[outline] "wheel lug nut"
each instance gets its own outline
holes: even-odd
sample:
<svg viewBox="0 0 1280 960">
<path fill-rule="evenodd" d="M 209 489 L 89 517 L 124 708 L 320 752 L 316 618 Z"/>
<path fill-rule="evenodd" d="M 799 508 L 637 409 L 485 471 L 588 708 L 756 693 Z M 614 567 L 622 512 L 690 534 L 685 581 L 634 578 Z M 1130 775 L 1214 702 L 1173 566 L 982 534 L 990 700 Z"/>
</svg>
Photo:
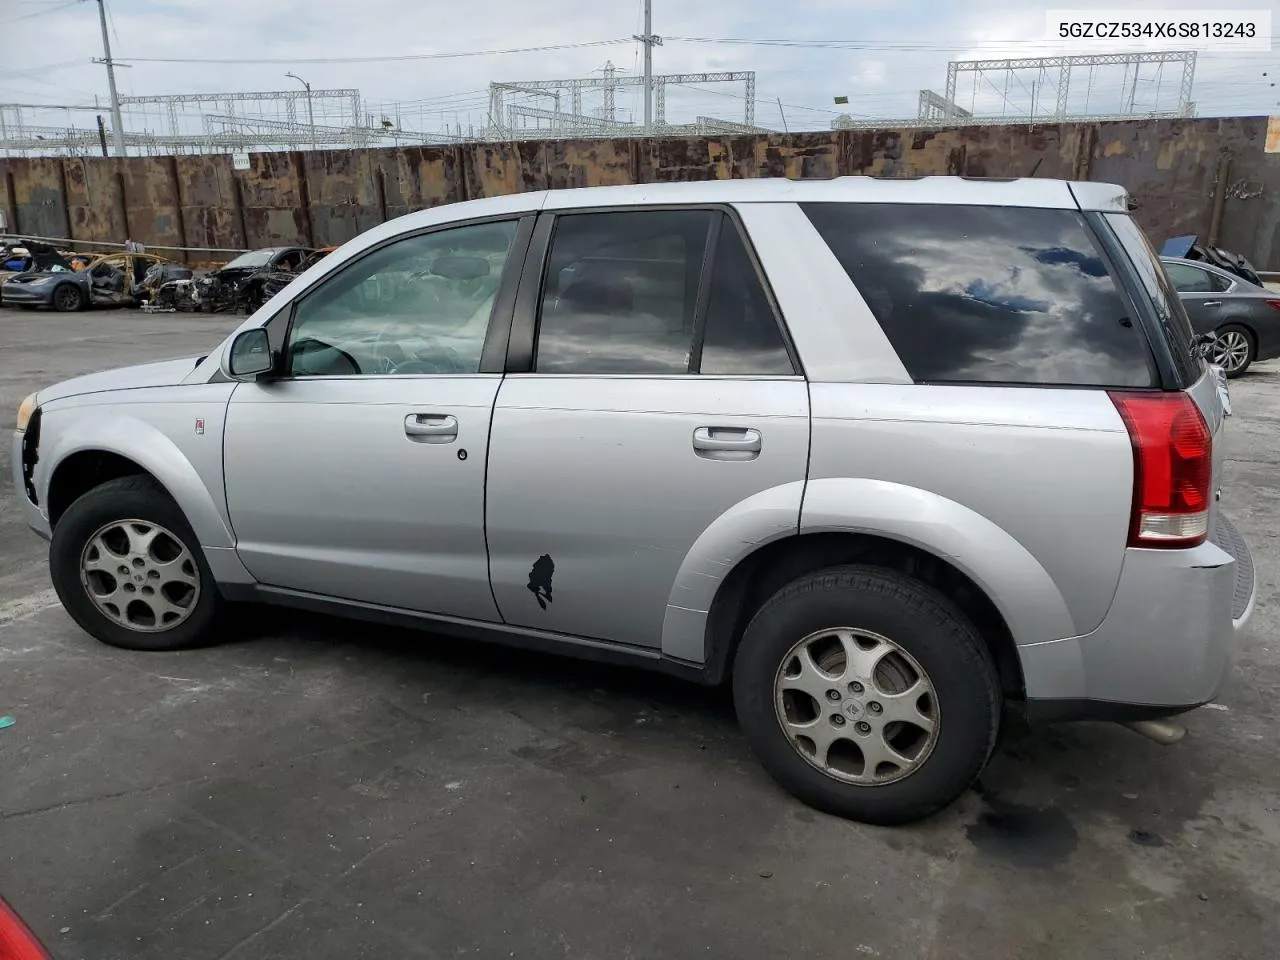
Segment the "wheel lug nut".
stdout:
<svg viewBox="0 0 1280 960">
<path fill-rule="evenodd" d="M 862 684 L 858 682 L 851 683 L 849 688 L 852 693 L 856 694 L 860 694 L 864 692 L 864 688 Z"/>
<path fill-rule="evenodd" d="M 880 714 L 882 711 L 882 706 L 877 702 L 872 701 L 868 705 L 868 709 L 871 713 L 876 714 Z"/>
<path fill-rule="evenodd" d="M 833 725 L 838 726 L 843 726 L 846 722 L 844 717 L 839 714 L 835 714 L 831 716 L 831 721 Z"/>
<path fill-rule="evenodd" d="M 841 699 L 840 694 L 836 689 L 832 689 L 827 692 L 827 698 L 832 701 L 837 701 Z"/>
<path fill-rule="evenodd" d="M 859 722 L 856 726 L 858 731 L 861 733 L 869 733 L 871 730 L 871 725 L 865 722 Z"/>
</svg>

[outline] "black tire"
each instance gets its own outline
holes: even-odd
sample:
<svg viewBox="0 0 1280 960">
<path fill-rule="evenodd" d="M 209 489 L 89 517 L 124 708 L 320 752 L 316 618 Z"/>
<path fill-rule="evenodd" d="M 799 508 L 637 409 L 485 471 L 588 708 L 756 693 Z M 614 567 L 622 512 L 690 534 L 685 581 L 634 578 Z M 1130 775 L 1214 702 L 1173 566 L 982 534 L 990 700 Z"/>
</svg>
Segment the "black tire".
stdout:
<svg viewBox="0 0 1280 960">
<path fill-rule="evenodd" d="M 49 302 L 56 312 L 75 312 L 83 309 L 85 302 L 84 293 L 80 288 L 70 283 L 64 283 L 55 288 Z"/>
<path fill-rule="evenodd" d="M 1002 700 L 997 671 L 987 648 L 975 628 L 949 600 L 932 587 L 891 570 L 872 566 L 845 566 L 821 571 L 794 581 L 774 594 L 753 617 L 742 639 L 733 670 L 734 700 L 739 721 L 758 760 L 783 787 L 807 804 L 825 812 L 872 824 L 897 825 L 918 821 L 950 805 L 978 778 L 993 752 L 1001 722 Z M 889 783 L 857 785 L 826 774 L 802 755 L 783 730 L 775 705 L 774 681 L 795 644 L 812 634 L 839 627 L 871 631 L 890 640 L 915 659 L 929 677 L 936 695 L 936 740 L 916 770 Z"/>
<path fill-rule="evenodd" d="M 1223 368 L 1228 378 L 1234 379 L 1244 374 L 1249 368 L 1256 358 L 1257 350 L 1256 339 L 1250 330 L 1240 324 L 1228 323 L 1223 325 L 1214 331 L 1216 337 L 1220 339 L 1229 334 L 1242 338 L 1246 347 L 1243 362 L 1238 365 L 1229 365 L 1223 364 Z"/>
<path fill-rule="evenodd" d="M 55 526 L 50 547 L 50 568 L 53 585 L 65 609 L 86 632 L 108 645 L 134 650 L 161 651 L 190 648 L 211 643 L 225 605 L 195 535 L 182 512 L 162 486 L 149 476 L 133 475 L 109 481 L 88 491 L 69 506 Z M 81 572 L 81 562 L 91 538 L 106 525 L 123 520 L 139 520 L 166 528 L 190 553 L 198 572 L 199 595 L 186 617 L 171 628 L 143 633 L 118 622 L 101 611 L 89 595 L 89 588 Z"/>
</svg>

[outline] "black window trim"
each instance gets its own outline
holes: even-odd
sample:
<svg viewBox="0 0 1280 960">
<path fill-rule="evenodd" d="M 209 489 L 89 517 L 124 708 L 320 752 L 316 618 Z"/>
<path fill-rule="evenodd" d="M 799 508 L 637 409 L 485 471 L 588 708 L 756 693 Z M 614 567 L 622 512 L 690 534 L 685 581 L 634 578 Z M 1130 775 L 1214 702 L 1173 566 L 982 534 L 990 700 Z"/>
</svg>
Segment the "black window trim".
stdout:
<svg viewBox="0 0 1280 960">
<path fill-rule="evenodd" d="M 471 376 L 479 374 L 502 374 L 511 328 L 511 320 L 521 273 L 519 266 L 524 263 L 536 219 L 536 211 L 523 211 L 443 222 L 397 234 L 369 247 L 334 270 L 282 308 L 261 326 L 268 331 L 268 341 L 278 368 L 272 375 L 271 380 L 300 381 L 390 379 Z M 293 377 L 287 368 L 288 360 L 286 349 L 293 327 L 297 307 L 338 276 L 370 256 L 396 243 L 457 228 L 504 222 L 516 222 L 516 229 L 496 294 L 482 351 L 479 369 L 476 374 L 416 374 L 402 377 L 386 374 L 363 374 Z"/>
<path fill-rule="evenodd" d="M 733 207 L 723 203 L 675 203 L 661 204 L 584 206 L 541 211 L 521 271 L 520 289 L 515 301 L 505 368 L 505 373 L 537 376 L 534 366 L 538 329 L 538 317 L 555 223 L 559 217 L 608 213 L 705 211 L 722 214 L 713 218 L 703 258 L 694 323 L 694 338 L 689 369 L 683 373 L 597 374 L 545 374 L 541 375 L 569 378 L 642 378 L 762 380 L 793 380 L 805 378 L 804 370 L 777 299 L 749 235 Z M 727 224 L 736 230 L 772 313 L 793 370 L 793 374 L 702 374 L 699 369 L 705 331 L 705 314 L 710 291 L 710 274 L 718 242 Z"/>
<path fill-rule="evenodd" d="M 1155 362 L 1158 383 L 1151 390 L 1180 390 L 1191 386 L 1191 382 L 1184 382 L 1155 308 L 1130 255 L 1103 212 L 1083 212 L 1086 225 L 1102 249 L 1132 315 L 1138 318 L 1150 352 Z M 1170 280 L 1169 286 L 1175 301 L 1179 296 Z M 1156 256 L 1157 263 L 1162 272 L 1165 266 Z"/>
</svg>

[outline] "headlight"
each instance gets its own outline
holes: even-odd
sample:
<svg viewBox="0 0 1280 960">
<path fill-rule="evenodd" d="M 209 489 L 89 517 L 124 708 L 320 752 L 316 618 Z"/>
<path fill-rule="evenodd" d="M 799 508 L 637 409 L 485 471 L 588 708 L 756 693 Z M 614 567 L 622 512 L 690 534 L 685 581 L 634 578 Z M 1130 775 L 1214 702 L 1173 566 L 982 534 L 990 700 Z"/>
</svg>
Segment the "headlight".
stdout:
<svg viewBox="0 0 1280 960">
<path fill-rule="evenodd" d="M 27 285 L 34 286 L 41 286 L 46 285 L 57 280 L 57 277 L 44 275 L 46 276 L 39 276 L 26 281 Z"/>
<path fill-rule="evenodd" d="M 17 416 L 16 430 L 20 432 L 25 431 L 32 416 L 36 408 L 36 394 L 34 393 L 24 399 L 19 406 Z"/>
</svg>

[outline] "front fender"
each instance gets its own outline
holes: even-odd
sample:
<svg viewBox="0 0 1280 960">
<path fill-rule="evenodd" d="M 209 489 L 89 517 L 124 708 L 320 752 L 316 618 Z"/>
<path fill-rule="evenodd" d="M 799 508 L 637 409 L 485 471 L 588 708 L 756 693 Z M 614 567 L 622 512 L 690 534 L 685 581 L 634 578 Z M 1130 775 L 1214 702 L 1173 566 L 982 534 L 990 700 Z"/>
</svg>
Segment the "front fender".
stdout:
<svg viewBox="0 0 1280 960">
<path fill-rule="evenodd" d="M 713 600 L 724 579 L 742 559 L 768 543 L 797 533 L 804 488 L 804 481 L 795 481 L 762 491 L 736 504 L 713 521 L 696 540 L 682 562 L 670 593 L 662 630 L 661 649 L 665 656 L 696 663 L 705 660 L 706 621 Z"/>
<path fill-rule="evenodd" d="M 995 604 L 1019 647 L 1077 635 L 1067 604 L 1050 576 L 1030 552 L 999 526 L 962 504 L 918 488 L 873 479 L 831 478 L 810 480 L 805 493 L 800 522 L 800 533 L 851 532 L 870 534 L 901 541 L 946 560 L 973 580 Z"/>
<path fill-rule="evenodd" d="M 167 435 L 145 420 L 117 411 L 79 407 L 61 416 L 56 412 L 46 413 L 45 434 L 53 440 L 47 450 L 41 449 L 39 465 L 42 469 L 40 484 L 41 503 L 46 504 L 50 482 L 60 465 L 69 457 L 79 452 L 98 451 L 113 453 L 133 461 L 156 478 L 179 505 L 202 546 L 234 548 L 234 538 L 208 489 L 190 460 Z"/>
</svg>

